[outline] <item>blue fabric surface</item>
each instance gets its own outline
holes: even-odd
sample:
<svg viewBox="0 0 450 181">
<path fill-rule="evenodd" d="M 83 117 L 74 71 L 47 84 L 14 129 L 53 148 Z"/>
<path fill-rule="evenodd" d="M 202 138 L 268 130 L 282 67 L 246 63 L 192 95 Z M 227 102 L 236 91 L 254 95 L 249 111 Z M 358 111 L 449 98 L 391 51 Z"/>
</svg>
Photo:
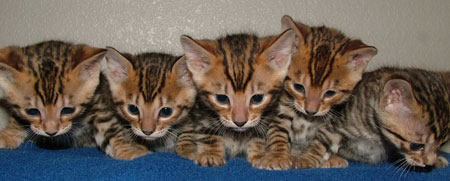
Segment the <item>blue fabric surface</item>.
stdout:
<svg viewBox="0 0 450 181">
<path fill-rule="evenodd" d="M 428 173 L 407 172 L 388 163 L 381 164 L 375 166 L 353 163 L 347 168 L 341 169 L 311 169 L 297 170 L 275 171 L 261 170 L 253 168 L 244 158 L 240 158 L 229 160 L 227 164 L 223 166 L 215 168 L 205 168 L 196 165 L 191 161 L 170 153 L 154 153 L 132 161 L 127 161 L 115 160 L 108 157 L 95 148 L 85 148 L 58 150 L 47 150 L 36 147 L 34 144 L 26 143 L 16 150 L 10 150 L 0 149 L 0 180 L 110 180 L 312 180 L 408 180 L 450 180 L 450 168 L 436 169 Z M 449 160 L 450 154 L 444 154 Z"/>
</svg>

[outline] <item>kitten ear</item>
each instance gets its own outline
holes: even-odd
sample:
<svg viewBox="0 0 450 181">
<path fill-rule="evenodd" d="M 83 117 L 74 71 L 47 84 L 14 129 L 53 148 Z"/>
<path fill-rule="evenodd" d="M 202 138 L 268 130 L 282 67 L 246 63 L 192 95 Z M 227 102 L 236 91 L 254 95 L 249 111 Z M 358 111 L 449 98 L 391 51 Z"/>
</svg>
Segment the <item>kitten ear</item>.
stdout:
<svg viewBox="0 0 450 181">
<path fill-rule="evenodd" d="M 187 61 L 185 56 L 181 56 L 183 57 L 178 58 L 172 69 L 172 72 L 176 72 L 177 76 L 177 82 L 181 85 L 188 86 L 192 86 L 193 84 L 192 76 L 191 73 L 188 68 Z"/>
<path fill-rule="evenodd" d="M 377 49 L 375 47 L 366 45 L 359 40 L 351 40 L 346 46 L 344 50 L 344 57 L 346 61 L 347 59 L 347 67 L 352 71 L 358 72 L 359 73 L 363 73 L 368 64 L 377 53 Z"/>
<path fill-rule="evenodd" d="M 203 74 L 207 72 L 210 68 L 210 62 L 214 57 L 215 56 L 203 47 L 197 42 L 188 36 L 183 35 L 180 39 L 181 44 L 184 51 L 188 69 L 194 74 Z"/>
<path fill-rule="evenodd" d="M 104 69 L 104 73 L 108 80 L 119 83 L 127 79 L 129 73 L 133 68 L 133 67 L 129 60 L 123 56 L 120 52 L 111 47 L 107 47 L 107 51 L 105 56 L 106 60 L 106 64 Z"/>
<path fill-rule="evenodd" d="M 268 63 L 271 68 L 276 71 L 282 73 L 286 73 L 288 69 L 288 67 L 291 61 L 292 53 L 292 49 L 295 37 L 295 33 L 291 30 L 287 30 L 277 37 L 274 43 L 273 43 L 267 48 L 263 51 L 262 56 L 266 57 L 268 59 Z"/>
<path fill-rule="evenodd" d="M 384 108 L 385 110 L 389 112 L 398 114 L 407 113 L 412 113 L 414 110 L 413 106 L 416 105 L 416 100 L 415 100 L 411 86 L 407 81 L 400 79 L 391 79 L 385 83 L 383 91 L 382 104 L 381 104 Z"/>
<path fill-rule="evenodd" d="M 85 45 L 79 45 L 79 47 L 75 50 L 76 52 L 73 56 L 73 62 L 75 62 L 75 66 L 73 70 L 79 73 L 79 78 L 82 80 L 89 80 L 93 78 L 91 77 L 97 76 L 99 75 L 102 67 L 102 62 L 104 61 L 105 49 L 97 48 Z"/>
<path fill-rule="evenodd" d="M 15 77 L 14 77 L 16 73 L 20 72 L 22 69 L 23 64 L 22 59 L 22 53 L 20 48 L 19 47 L 11 46 L 12 47 L 8 47 L 0 49 L 0 83 L 2 87 L 6 86 L 2 83 L 9 83 L 14 81 Z"/>
<path fill-rule="evenodd" d="M 307 35 L 309 31 L 309 27 L 301 23 L 297 22 L 294 21 L 290 16 L 286 15 L 284 15 L 281 20 L 282 30 L 283 31 L 285 31 L 289 29 L 293 30 L 295 33 L 294 53 L 298 51 L 298 47 L 304 46 L 305 42 L 305 38 Z"/>
</svg>

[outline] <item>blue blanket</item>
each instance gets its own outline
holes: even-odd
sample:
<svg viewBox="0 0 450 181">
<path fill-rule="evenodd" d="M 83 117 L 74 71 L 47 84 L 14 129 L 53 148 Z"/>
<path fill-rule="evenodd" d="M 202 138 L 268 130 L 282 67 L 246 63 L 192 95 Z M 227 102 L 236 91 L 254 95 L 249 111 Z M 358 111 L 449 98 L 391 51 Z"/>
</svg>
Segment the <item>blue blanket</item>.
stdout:
<svg viewBox="0 0 450 181">
<path fill-rule="evenodd" d="M 450 168 L 436 169 L 429 173 L 415 172 L 409 172 L 405 171 L 388 163 L 373 166 L 356 163 L 351 163 L 348 168 L 340 169 L 312 169 L 277 171 L 260 170 L 253 168 L 244 158 L 240 158 L 229 160 L 227 164 L 223 166 L 215 168 L 208 168 L 197 166 L 191 161 L 170 153 L 156 153 L 145 156 L 132 161 L 127 161 L 115 160 L 108 157 L 95 148 L 85 148 L 58 150 L 48 150 L 39 148 L 31 143 L 26 143 L 16 150 L 10 150 L 0 149 L 0 180 L 121 180 L 288 180 L 367 180 L 371 179 L 382 180 L 450 180 Z M 450 160 L 450 154 L 445 154 L 446 158 Z"/>
</svg>

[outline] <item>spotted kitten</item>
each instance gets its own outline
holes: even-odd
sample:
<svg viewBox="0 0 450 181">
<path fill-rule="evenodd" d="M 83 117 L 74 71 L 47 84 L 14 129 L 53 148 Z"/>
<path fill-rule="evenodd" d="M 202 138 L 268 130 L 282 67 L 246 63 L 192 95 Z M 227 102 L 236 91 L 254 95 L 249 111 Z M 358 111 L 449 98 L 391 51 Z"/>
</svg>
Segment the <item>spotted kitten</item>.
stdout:
<svg viewBox="0 0 450 181">
<path fill-rule="evenodd" d="M 58 41 L 48 41 L 21 48 L 13 46 L 0 49 L 0 86 L 3 91 L 4 95 L 0 101 L 2 107 L 10 112 L 9 123 L 0 133 L 0 148 L 15 149 L 28 139 L 33 141 L 42 147 L 51 148 L 64 148 L 85 145 L 94 145 L 92 139 L 86 136 L 83 121 L 86 116 L 86 112 L 92 105 L 91 101 L 99 81 L 101 67 L 105 50 L 84 45 L 79 45 Z"/>
<path fill-rule="evenodd" d="M 385 161 L 394 161 L 405 168 L 417 171 L 429 171 L 433 168 L 447 167 L 448 163 L 444 157 L 437 156 L 438 148 L 447 141 L 450 127 L 450 107 L 448 89 L 440 74 L 419 69 L 409 69 L 391 68 L 385 67 L 369 73 L 365 73 L 361 82 L 354 91 L 354 96 L 340 109 L 338 114 L 330 118 L 330 123 L 319 130 L 315 140 L 310 148 L 299 158 L 297 166 L 301 168 L 330 167 L 332 163 L 326 161 L 330 155 L 338 155 L 349 160 L 375 164 Z"/>
<path fill-rule="evenodd" d="M 281 21 L 283 30 L 292 29 L 296 34 L 295 51 L 284 85 L 284 91 L 280 99 L 278 114 L 268 125 L 267 140 L 256 141 L 250 148 L 249 160 L 254 167 L 264 169 L 288 169 L 292 167 L 293 159 L 290 155 L 298 155 L 309 146 L 316 133 L 317 128 L 324 124 L 324 117 L 333 113 L 333 107 L 342 103 L 347 100 L 355 86 L 360 81 L 363 72 L 369 62 L 377 52 L 375 47 L 365 45 L 360 40 L 350 39 L 337 30 L 323 26 L 317 27 L 309 27 L 299 22 L 295 22 L 288 16 L 284 16 Z"/>
<path fill-rule="evenodd" d="M 185 123 L 186 116 L 195 101 L 196 91 L 191 79 L 191 75 L 187 68 L 186 62 L 184 57 L 176 57 L 171 55 L 159 53 L 145 53 L 134 56 L 127 54 L 122 54 L 112 48 L 108 48 L 106 55 L 106 64 L 103 74 L 106 78 L 107 82 L 104 89 L 112 92 L 105 91 L 102 95 L 102 104 L 98 104 L 97 109 L 93 111 L 93 125 L 95 128 L 95 140 L 101 150 L 113 158 L 130 160 L 146 154 L 150 152 L 161 151 L 175 152 L 175 146 L 177 137 Z"/>
<path fill-rule="evenodd" d="M 254 35 L 244 34 L 229 35 L 215 40 L 195 40 L 185 36 L 180 37 L 187 61 L 188 67 L 193 75 L 193 79 L 198 91 L 198 98 L 195 107 L 192 111 L 192 119 L 194 123 L 192 130 L 186 130 L 179 138 L 177 149 L 178 154 L 192 160 L 196 163 L 203 166 L 220 166 L 226 162 L 226 155 L 232 157 L 246 155 L 249 142 L 254 138 L 263 136 L 267 127 L 268 118 L 275 110 L 278 98 L 282 88 L 282 83 L 285 77 L 291 58 L 291 51 L 294 38 L 294 32 L 289 30 L 276 37 L 259 38 Z"/>
</svg>

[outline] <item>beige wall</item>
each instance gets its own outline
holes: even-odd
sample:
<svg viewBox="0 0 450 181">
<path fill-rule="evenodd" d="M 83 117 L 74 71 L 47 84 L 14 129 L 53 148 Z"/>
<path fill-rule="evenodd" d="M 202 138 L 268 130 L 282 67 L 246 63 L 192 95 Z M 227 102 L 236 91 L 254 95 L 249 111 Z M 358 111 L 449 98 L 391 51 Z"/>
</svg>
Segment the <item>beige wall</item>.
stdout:
<svg viewBox="0 0 450 181">
<path fill-rule="evenodd" d="M 162 51 L 180 54 L 182 49 L 179 44 L 179 36 L 184 33 L 197 38 L 213 38 L 227 33 L 244 32 L 255 32 L 261 35 L 267 35 L 279 33 L 281 16 L 286 14 L 290 15 L 295 19 L 311 25 L 326 25 L 335 27 L 352 37 L 360 38 L 368 44 L 375 46 L 379 49 L 379 53 L 371 64 L 370 69 L 382 65 L 394 65 L 415 66 L 450 71 L 450 0 L 444 0 L 344 0 L 312 0 L 308 1 L 298 0 L 259 0 L 249 1 L 227 0 L 214 1 L 208 0 L 201 1 L 145 0 L 100 1 L 84 0 L 35 0 L 31 1 L 19 0 L 0 0 L 0 46 L 15 45 L 25 45 L 48 39 L 58 39 L 89 44 L 102 47 L 107 46 L 113 46 L 120 50 L 134 53 L 144 51 Z"/>
</svg>

